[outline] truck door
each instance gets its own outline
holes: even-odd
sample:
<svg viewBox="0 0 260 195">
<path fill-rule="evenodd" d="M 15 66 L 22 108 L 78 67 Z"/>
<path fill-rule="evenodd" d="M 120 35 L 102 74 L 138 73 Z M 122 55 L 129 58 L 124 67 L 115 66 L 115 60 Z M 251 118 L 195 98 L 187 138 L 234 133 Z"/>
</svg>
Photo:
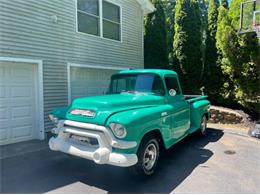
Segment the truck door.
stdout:
<svg viewBox="0 0 260 195">
<path fill-rule="evenodd" d="M 186 102 L 181 90 L 179 82 L 178 77 L 174 75 L 168 75 L 170 76 L 165 76 L 165 86 L 166 84 L 168 102 L 171 106 L 172 107 L 170 115 L 171 117 L 172 124 L 171 133 L 172 138 L 171 136 L 173 142 L 179 139 L 183 136 L 184 136 L 190 126 L 190 111 L 189 104 Z"/>
</svg>

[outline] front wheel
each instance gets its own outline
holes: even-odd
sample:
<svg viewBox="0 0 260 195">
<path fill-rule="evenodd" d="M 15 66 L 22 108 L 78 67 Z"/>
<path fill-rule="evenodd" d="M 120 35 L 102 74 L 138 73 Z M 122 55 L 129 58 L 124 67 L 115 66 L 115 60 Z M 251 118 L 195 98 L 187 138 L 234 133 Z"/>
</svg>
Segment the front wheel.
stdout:
<svg viewBox="0 0 260 195">
<path fill-rule="evenodd" d="M 137 174 L 143 176 L 149 176 L 153 174 L 154 173 L 157 166 L 159 155 L 159 144 L 157 139 L 153 136 L 147 136 L 146 139 L 145 137 L 141 143 L 141 144 L 137 154 L 138 158 L 138 163 L 132 167 L 133 171 Z"/>
<path fill-rule="evenodd" d="M 200 135 L 204 136 L 205 134 L 206 136 L 207 128 L 207 117 L 204 115 L 202 118 L 202 119 L 199 131 Z"/>
</svg>

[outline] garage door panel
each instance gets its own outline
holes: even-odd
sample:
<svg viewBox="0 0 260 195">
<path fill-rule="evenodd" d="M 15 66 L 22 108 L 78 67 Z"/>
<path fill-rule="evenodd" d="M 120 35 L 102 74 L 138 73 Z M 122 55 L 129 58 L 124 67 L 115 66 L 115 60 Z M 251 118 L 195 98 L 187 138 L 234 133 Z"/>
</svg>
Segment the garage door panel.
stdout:
<svg viewBox="0 0 260 195">
<path fill-rule="evenodd" d="M 31 98 L 32 96 L 32 86 L 11 86 L 11 98 L 24 97 Z"/>
<path fill-rule="evenodd" d="M 32 135 L 32 126 L 19 126 L 21 127 L 12 128 L 12 133 L 13 131 L 12 137 L 17 139 L 18 138 L 31 137 Z"/>
<path fill-rule="evenodd" d="M 0 85 L 0 99 L 7 98 L 7 87 L 6 87 L 2 85 Z"/>
<path fill-rule="evenodd" d="M 5 101 L 8 102 L 11 104 L 15 105 L 15 107 L 29 106 L 33 105 L 34 107 L 35 103 L 34 101 L 36 100 L 34 98 L 24 97 L 12 97 L 11 99 L 11 97 L 7 100 Z"/>
<path fill-rule="evenodd" d="M 32 117 L 31 113 L 32 111 L 32 107 L 28 106 L 20 106 L 22 107 L 17 107 L 12 109 L 12 118 L 19 118 Z"/>
<path fill-rule="evenodd" d="M 1 61 L 0 63 L 0 83 L 4 83 L 5 81 L 5 79 L 6 75 L 5 77 L 6 73 L 5 74 L 6 71 L 4 66 L 1 66 Z"/>
<path fill-rule="evenodd" d="M 16 115 L 13 111 L 11 114 L 11 121 L 16 124 L 12 124 L 12 126 L 18 126 L 23 125 L 21 126 L 25 125 L 32 124 L 32 121 L 33 117 L 30 113 L 28 116 L 14 116 Z"/>
<path fill-rule="evenodd" d="M 33 79 L 31 75 L 28 75 L 24 77 L 11 76 L 11 77 L 16 79 L 12 80 L 10 84 L 23 84 L 21 85 L 31 84 L 32 79 Z"/>
<path fill-rule="evenodd" d="M 75 67 L 71 67 L 71 96 L 72 100 L 76 98 L 87 96 L 90 96 L 101 95 L 105 92 L 106 92 L 109 86 L 110 80 L 111 75 L 119 71 L 115 70 L 111 70 L 97 69 L 91 68 Z"/>
<path fill-rule="evenodd" d="M 0 121 L 4 119 L 7 119 L 8 115 L 7 117 L 7 107 L 1 107 L 0 110 Z M 0 104 L 1 104 L 1 103 L 0 102 Z M 1 122 L 1 124 L 2 124 L 2 123 Z"/>
<path fill-rule="evenodd" d="M 0 119 L 0 129 L 4 129 L 9 128 L 10 124 L 9 123 L 9 119 L 7 118 L 5 119 Z"/>
<path fill-rule="evenodd" d="M 1 141 L 8 139 L 8 131 L 10 130 L 9 123 L 9 119 L 8 121 L 7 117 L 4 119 L 0 119 L 0 140 L 3 140 Z"/>
<path fill-rule="evenodd" d="M 8 138 L 8 134 L 6 129 L 2 128 L 0 128 L 0 141 L 3 141 L 7 139 Z"/>
<path fill-rule="evenodd" d="M 1 138 L 0 145 L 12 143 L 19 141 L 25 141 L 34 138 L 36 127 L 37 120 L 36 115 L 36 89 L 35 85 L 36 79 L 36 72 L 35 65 L 30 64 L 16 63 L 6 63 L 0 63 L 0 72 L 3 76 L 3 81 L 0 86 L 0 130 Z"/>
<path fill-rule="evenodd" d="M 11 68 L 11 76 L 16 79 L 12 81 L 16 82 L 20 80 L 21 80 L 25 81 L 30 82 L 33 76 L 34 66 L 35 65 L 28 65 L 30 64 L 24 65 L 19 64 L 21 65 L 17 66 L 13 65 Z"/>
<path fill-rule="evenodd" d="M 1 84 L 5 83 L 5 76 L 4 75 L 0 75 L 0 82 Z"/>
</svg>

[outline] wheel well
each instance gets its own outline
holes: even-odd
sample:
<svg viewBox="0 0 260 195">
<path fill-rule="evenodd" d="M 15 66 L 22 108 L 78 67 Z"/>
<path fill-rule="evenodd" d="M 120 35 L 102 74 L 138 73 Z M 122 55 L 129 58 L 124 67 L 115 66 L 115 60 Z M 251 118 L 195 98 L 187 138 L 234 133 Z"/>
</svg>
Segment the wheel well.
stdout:
<svg viewBox="0 0 260 195">
<path fill-rule="evenodd" d="M 164 150 L 166 148 L 164 144 L 163 139 L 161 132 L 157 129 L 155 130 L 153 130 L 149 132 L 144 135 L 141 141 L 142 142 L 145 137 L 149 136 L 153 136 L 158 140 L 160 147 L 160 148 Z"/>
</svg>

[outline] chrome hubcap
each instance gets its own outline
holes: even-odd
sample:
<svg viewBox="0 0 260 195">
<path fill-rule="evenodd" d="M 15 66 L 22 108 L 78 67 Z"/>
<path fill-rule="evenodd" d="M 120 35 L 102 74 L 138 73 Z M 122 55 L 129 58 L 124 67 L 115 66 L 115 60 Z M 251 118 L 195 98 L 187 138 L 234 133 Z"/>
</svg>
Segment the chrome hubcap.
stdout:
<svg viewBox="0 0 260 195">
<path fill-rule="evenodd" d="M 157 149 L 155 145 L 155 144 L 152 143 L 148 145 L 144 153 L 143 162 L 143 167 L 148 171 L 152 169 L 156 161 L 157 155 Z"/>
</svg>

